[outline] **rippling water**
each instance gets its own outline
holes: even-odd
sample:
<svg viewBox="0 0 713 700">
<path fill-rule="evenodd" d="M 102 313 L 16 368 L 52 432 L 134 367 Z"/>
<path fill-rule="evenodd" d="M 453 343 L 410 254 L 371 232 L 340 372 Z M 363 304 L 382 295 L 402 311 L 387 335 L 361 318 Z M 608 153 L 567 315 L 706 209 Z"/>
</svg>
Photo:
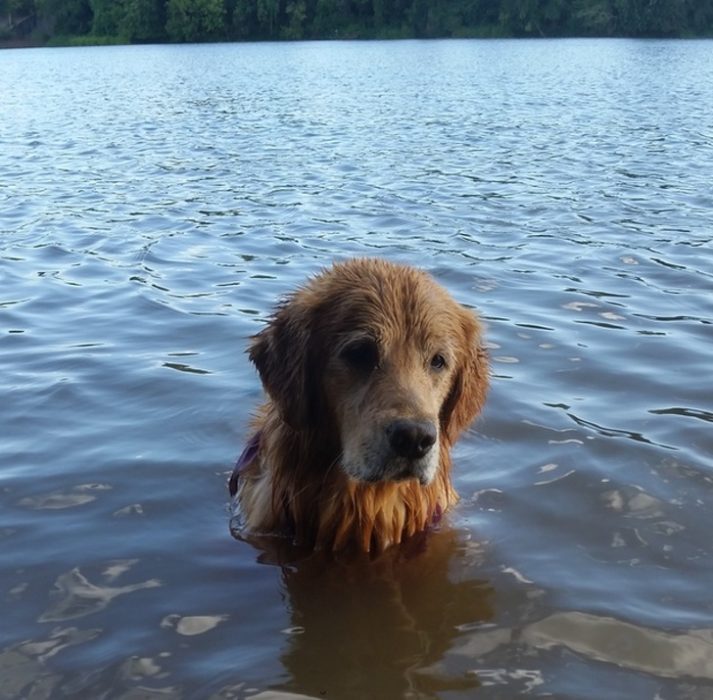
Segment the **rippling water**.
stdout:
<svg viewBox="0 0 713 700">
<path fill-rule="evenodd" d="M 713 392 L 711 388 L 713 333 L 713 65 L 710 42 L 606 41 L 436 41 L 137 47 L 5 51 L 0 54 L 0 562 L 0 698 L 214 698 L 510 698 L 525 694 L 563 698 L 710 698 L 713 693 Z M 456 450 L 456 481 L 463 501 L 419 556 L 394 551 L 378 563 L 302 560 L 284 568 L 229 535 L 226 480 L 261 388 L 242 351 L 278 296 L 335 258 L 367 254 L 422 265 L 487 320 L 495 376 L 487 410 Z"/>
</svg>

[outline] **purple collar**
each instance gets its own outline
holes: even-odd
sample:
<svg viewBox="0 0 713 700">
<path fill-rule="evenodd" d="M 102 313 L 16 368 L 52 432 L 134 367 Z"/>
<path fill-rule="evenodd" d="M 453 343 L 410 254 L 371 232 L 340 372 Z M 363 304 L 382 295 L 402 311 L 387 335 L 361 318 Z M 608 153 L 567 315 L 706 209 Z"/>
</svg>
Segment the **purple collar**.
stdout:
<svg viewBox="0 0 713 700">
<path fill-rule="evenodd" d="M 258 431 L 251 437 L 237 461 L 229 481 L 229 490 L 231 497 L 237 494 L 239 477 L 243 472 L 254 460 L 260 447 L 261 437 L 261 431 Z"/>
</svg>

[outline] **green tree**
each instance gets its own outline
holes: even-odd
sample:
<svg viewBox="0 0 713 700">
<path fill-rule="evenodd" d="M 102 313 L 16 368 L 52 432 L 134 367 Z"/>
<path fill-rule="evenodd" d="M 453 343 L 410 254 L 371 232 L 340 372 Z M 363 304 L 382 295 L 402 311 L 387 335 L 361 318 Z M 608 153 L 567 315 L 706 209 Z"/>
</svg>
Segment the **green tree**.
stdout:
<svg viewBox="0 0 713 700">
<path fill-rule="evenodd" d="M 264 36 L 271 38 L 275 36 L 277 30 L 280 5 L 279 0 L 256 0 L 256 13 L 258 22 L 260 29 Z"/>
<path fill-rule="evenodd" d="M 20 22 L 24 21 L 24 18 L 35 14 L 35 5 L 33 0 L 0 0 L 0 20 L 4 20 L 9 27 L 15 26 Z"/>
<path fill-rule="evenodd" d="M 286 6 L 287 24 L 282 30 L 282 38 L 287 39 L 297 40 L 304 38 L 305 22 L 307 9 L 305 0 L 290 0 Z"/>
<path fill-rule="evenodd" d="M 337 0 L 316 0 L 315 11 L 312 27 L 312 35 L 318 38 L 331 38 L 337 33 L 338 29 L 341 25 L 341 20 Z"/>
<path fill-rule="evenodd" d="M 124 0 L 125 9 L 119 24 L 119 33 L 131 41 L 140 42 L 159 41 L 166 38 L 166 9 L 164 0 Z"/>
<path fill-rule="evenodd" d="M 225 8 L 222 0 L 168 0 L 166 30 L 170 40 L 181 42 L 201 41 L 214 39 L 221 35 L 224 27 Z"/>
<path fill-rule="evenodd" d="M 700 35 L 713 36 L 713 0 L 690 0 L 688 4 L 687 15 L 687 26 L 690 32 Z"/>
<path fill-rule="evenodd" d="M 560 34 L 567 23 L 569 5 L 563 0 L 501 0 L 500 20 L 506 31 L 517 36 L 547 36 Z"/>
<path fill-rule="evenodd" d="M 91 29 L 93 18 L 92 10 L 88 0 L 36 0 L 38 20 L 41 27 L 48 35 L 80 35 L 87 34 Z"/>
<path fill-rule="evenodd" d="M 117 36 L 136 42 L 171 40 L 176 41 L 199 41 L 220 38 L 253 39 L 282 38 L 288 39 L 369 36 L 457 36 L 475 33 L 518 36 L 648 36 L 713 35 L 713 0 L 0 0 L 0 32 L 3 39 L 25 36 L 33 32 L 50 36 L 75 35 Z"/>
<path fill-rule="evenodd" d="M 426 36 L 426 31 L 428 24 L 428 15 L 429 13 L 428 0 L 413 0 L 413 1 L 409 14 L 409 23 L 412 34 L 416 37 L 422 37 Z"/>
<path fill-rule="evenodd" d="M 36 20 L 36 10 L 34 0 L 0 0 L 0 38 L 8 38 L 14 36 L 23 36 L 29 34 L 35 26 Z"/>
<path fill-rule="evenodd" d="M 232 13 L 231 28 L 231 34 L 238 39 L 249 39 L 259 37 L 259 25 L 257 13 L 257 3 L 253 0 L 236 0 Z"/>
<path fill-rule="evenodd" d="M 686 0 L 650 0 L 647 9 L 647 29 L 649 33 L 659 36 L 680 36 L 684 30 L 686 22 Z"/>
<path fill-rule="evenodd" d="M 117 36 L 119 33 L 119 25 L 125 10 L 125 3 L 120 0 L 90 0 L 90 5 L 93 17 L 91 28 L 92 34 L 99 36 Z"/>
<path fill-rule="evenodd" d="M 572 13 L 569 26 L 569 33 L 576 35 L 597 36 L 610 36 L 617 33 L 617 18 L 610 0 L 577 0 L 573 5 Z"/>
</svg>

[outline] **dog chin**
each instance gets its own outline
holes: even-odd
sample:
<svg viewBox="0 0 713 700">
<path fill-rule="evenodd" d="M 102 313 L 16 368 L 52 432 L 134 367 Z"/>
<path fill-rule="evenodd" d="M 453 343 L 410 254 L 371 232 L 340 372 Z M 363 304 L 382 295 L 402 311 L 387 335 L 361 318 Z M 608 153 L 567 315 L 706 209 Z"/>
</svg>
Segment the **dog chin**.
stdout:
<svg viewBox="0 0 713 700">
<path fill-rule="evenodd" d="M 417 479 L 421 486 L 428 486 L 435 477 L 438 462 L 437 455 L 430 454 L 419 460 L 412 461 L 401 458 L 397 458 L 375 465 L 370 465 L 362 463 L 356 464 L 345 459 L 342 464 L 342 468 L 349 477 L 356 481 L 373 484 L 381 482 L 405 482 L 412 479 Z"/>
</svg>

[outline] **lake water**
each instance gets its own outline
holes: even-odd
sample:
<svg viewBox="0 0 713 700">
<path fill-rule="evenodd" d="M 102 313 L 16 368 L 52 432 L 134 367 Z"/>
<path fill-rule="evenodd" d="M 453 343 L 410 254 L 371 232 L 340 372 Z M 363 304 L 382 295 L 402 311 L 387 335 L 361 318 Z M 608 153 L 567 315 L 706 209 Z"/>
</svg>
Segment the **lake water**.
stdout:
<svg viewBox="0 0 713 700">
<path fill-rule="evenodd" d="M 710 699 L 713 688 L 713 42 L 569 40 L 320 43 L 12 50 L 0 56 L 0 698 L 212 698 L 449 699 L 513 697 Z M 230 536 L 227 479 L 262 391 L 243 350 L 279 296 L 333 260 L 374 254 L 425 267 L 461 301 L 479 308 L 487 322 L 494 377 L 486 411 L 454 451 L 460 503 L 418 554 L 394 550 L 376 563 L 283 555 L 287 564 Z"/>
</svg>

